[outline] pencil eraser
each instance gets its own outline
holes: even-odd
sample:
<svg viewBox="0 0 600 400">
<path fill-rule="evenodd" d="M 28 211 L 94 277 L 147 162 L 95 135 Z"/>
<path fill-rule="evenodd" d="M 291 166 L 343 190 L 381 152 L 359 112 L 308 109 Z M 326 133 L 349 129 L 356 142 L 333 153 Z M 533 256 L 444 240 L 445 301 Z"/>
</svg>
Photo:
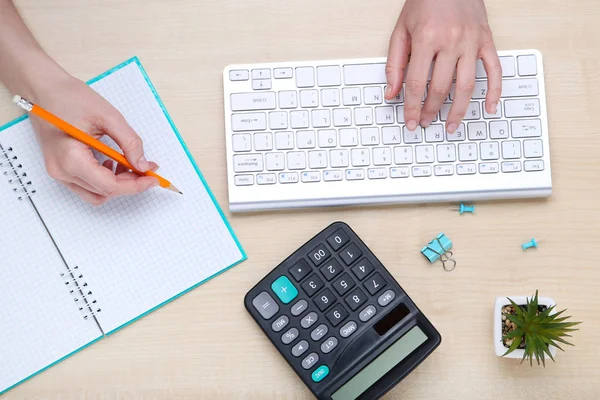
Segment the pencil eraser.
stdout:
<svg viewBox="0 0 600 400">
<path fill-rule="evenodd" d="M 12 100 L 15 104 L 22 100 L 22 97 L 18 95 L 14 95 L 12 99 Z"/>
</svg>

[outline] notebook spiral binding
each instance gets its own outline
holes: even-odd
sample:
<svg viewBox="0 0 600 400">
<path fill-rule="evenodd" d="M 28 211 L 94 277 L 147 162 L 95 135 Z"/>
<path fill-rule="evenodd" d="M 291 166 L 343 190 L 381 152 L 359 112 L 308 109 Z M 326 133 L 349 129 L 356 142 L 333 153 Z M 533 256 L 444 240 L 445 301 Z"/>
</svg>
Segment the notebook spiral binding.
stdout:
<svg viewBox="0 0 600 400">
<path fill-rule="evenodd" d="M 5 148 L 0 144 L 0 170 L 11 186 L 13 191 L 17 195 L 17 199 L 21 201 L 31 196 L 36 193 L 36 191 L 31 181 L 24 170 L 22 165 L 19 161 L 17 155 L 15 155 L 12 147 Z"/>
<path fill-rule="evenodd" d="M 102 311 L 94 294 L 90 286 L 86 281 L 83 274 L 80 270 L 79 266 L 75 266 L 71 268 L 67 266 L 67 272 L 61 272 L 60 275 L 62 279 L 78 308 L 84 320 L 92 319 L 96 315 Z"/>
</svg>

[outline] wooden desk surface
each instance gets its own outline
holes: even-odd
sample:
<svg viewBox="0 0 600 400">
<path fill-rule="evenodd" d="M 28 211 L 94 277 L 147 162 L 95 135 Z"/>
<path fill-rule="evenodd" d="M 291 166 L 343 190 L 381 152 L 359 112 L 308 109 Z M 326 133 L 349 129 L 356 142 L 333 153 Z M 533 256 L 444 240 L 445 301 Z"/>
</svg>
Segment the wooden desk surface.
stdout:
<svg viewBox="0 0 600 400">
<path fill-rule="evenodd" d="M 5 399 L 310 399 L 310 393 L 263 336 L 243 308 L 243 296 L 250 287 L 303 242 L 332 221 L 340 219 L 349 223 L 383 261 L 444 337 L 438 350 L 388 395 L 385 399 L 597 399 L 600 394 L 600 347 L 597 341 L 600 322 L 598 247 L 600 240 L 600 134 L 594 121 L 600 109 L 600 68 L 599 3 L 592 0 L 487 0 L 488 13 L 498 49 L 538 48 L 544 56 L 549 114 L 554 191 L 549 200 L 478 203 L 475 215 L 458 216 L 448 204 L 253 214 L 228 216 L 250 259 L 109 338 L 59 364 L 5 394 Z M 132 56 L 139 56 L 224 210 L 227 200 L 221 73 L 228 63 L 354 57 L 386 56 L 389 36 L 403 3 L 398 0 L 275 1 L 257 0 L 128 0 L 43 1 L 29 0 L 15 3 L 45 49 L 76 77 L 86 80 Z M 575 344 L 542 369 L 494 356 L 492 341 L 492 306 L 496 296 L 531 294 L 537 289 L 554 299 L 576 319 L 584 322 L 573 338 Z M 458 266 L 451 274 L 426 263 L 418 249 L 441 230 L 453 239 Z M 4 87 L 0 91 L 0 123 L 18 115 Z M 523 252 L 519 245 L 533 236 L 544 241 L 537 250 Z"/>
</svg>

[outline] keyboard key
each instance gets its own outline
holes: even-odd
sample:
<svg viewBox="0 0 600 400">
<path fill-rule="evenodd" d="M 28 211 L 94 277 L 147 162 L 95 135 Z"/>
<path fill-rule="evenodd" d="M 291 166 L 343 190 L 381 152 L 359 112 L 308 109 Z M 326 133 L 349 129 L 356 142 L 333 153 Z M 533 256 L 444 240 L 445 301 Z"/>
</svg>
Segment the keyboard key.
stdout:
<svg viewBox="0 0 600 400">
<path fill-rule="evenodd" d="M 425 128 L 425 141 L 428 142 L 443 142 L 444 140 L 444 129 L 443 125 L 439 124 L 434 124 L 432 125 L 431 125 L 427 128 Z"/>
<path fill-rule="evenodd" d="M 363 283 L 368 292 L 372 295 L 376 294 L 378 292 L 386 285 L 386 281 L 383 279 L 379 273 L 375 273 L 367 280 Z"/>
<path fill-rule="evenodd" d="M 352 112 L 350 108 L 344 108 L 340 109 L 338 108 L 333 110 L 333 125 L 337 127 L 340 126 L 350 126 L 352 122 Z"/>
<path fill-rule="evenodd" d="M 385 71 L 386 63 L 374 63 L 372 64 L 354 64 L 344 65 L 344 83 L 348 85 L 386 84 L 387 82 Z"/>
<path fill-rule="evenodd" d="M 370 305 L 369 305 L 361 311 L 359 315 L 359 319 L 363 322 L 365 322 L 372 318 L 372 317 L 376 315 L 377 310 L 374 306 Z"/>
<path fill-rule="evenodd" d="M 322 105 L 326 107 L 330 107 L 339 106 L 340 104 L 340 98 L 339 89 L 323 89 L 321 92 L 321 101 Z"/>
<path fill-rule="evenodd" d="M 340 335 L 344 338 L 346 338 L 353 334 L 357 329 L 357 324 L 353 321 L 349 321 L 349 322 L 344 325 L 344 326 L 340 328 Z"/>
<path fill-rule="evenodd" d="M 311 110 L 312 122 L 313 127 L 318 128 L 328 127 L 331 125 L 330 112 L 329 110 L 324 110 L 321 109 L 317 110 Z"/>
<path fill-rule="evenodd" d="M 373 86 L 369 87 L 365 87 L 363 91 L 364 97 L 364 103 L 368 105 L 371 105 L 382 104 L 383 100 L 383 93 L 381 87 L 378 87 Z"/>
<path fill-rule="evenodd" d="M 270 112 L 269 115 L 269 126 L 271 130 L 287 129 L 288 127 L 288 116 L 287 112 Z"/>
<path fill-rule="evenodd" d="M 450 133 L 446 132 L 446 140 L 451 142 L 456 141 L 463 141 L 467 138 L 466 137 L 465 131 L 466 132 L 464 123 L 461 123 L 455 131 L 454 133 Z"/>
<path fill-rule="evenodd" d="M 507 159 L 517 159 L 521 157 L 521 141 L 502 141 L 502 158 Z M 502 168 L 504 173 L 504 163 Z"/>
<path fill-rule="evenodd" d="M 364 125 L 371 125 L 373 122 L 373 109 L 369 107 L 360 107 L 354 109 L 354 112 L 355 124 L 359 126 Z"/>
<path fill-rule="evenodd" d="M 478 102 L 471 102 L 468 107 L 464 117 L 465 120 L 469 120 L 478 119 L 481 117 L 480 112 L 480 103 Z"/>
<path fill-rule="evenodd" d="M 253 185 L 254 183 L 254 176 L 252 175 L 235 175 L 235 185 L 240 186 L 246 186 Z"/>
<path fill-rule="evenodd" d="M 311 268 L 308 264 L 304 259 L 300 259 L 294 266 L 289 269 L 290 274 L 292 275 L 297 282 L 299 282 L 311 272 Z"/>
<path fill-rule="evenodd" d="M 495 112 L 493 114 L 489 114 L 487 111 L 487 106 L 485 100 L 482 105 L 483 113 L 483 117 L 486 119 L 498 119 L 502 117 L 502 101 L 499 101 L 496 108 Z"/>
<path fill-rule="evenodd" d="M 341 296 L 342 296 L 355 286 L 354 282 L 348 273 L 344 273 L 339 279 L 334 282 L 332 286 L 333 286 L 337 293 Z"/>
<path fill-rule="evenodd" d="M 263 162 L 262 154 L 238 154 L 233 156 L 234 166 L 234 172 L 257 172 L 262 171 L 264 167 Z"/>
<path fill-rule="evenodd" d="M 354 146 L 358 145 L 358 130 L 355 128 L 345 128 L 339 130 L 340 141 L 340 145 L 344 147 L 347 147 Z"/>
<path fill-rule="evenodd" d="M 324 324 L 322 324 L 318 326 L 311 332 L 311 339 L 314 341 L 318 341 L 322 339 L 328 332 L 328 327 Z"/>
<path fill-rule="evenodd" d="M 297 129 L 308 128 L 309 126 L 309 115 L 308 111 L 303 110 L 301 111 L 294 111 L 290 112 L 290 125 L 292 129 Z"/>
<path fill-rule="evenodd" d="M 373 164 L 377 166 L 386 165 L 390 165 L 392 161 L 392 157 L 391 150 L 389 147 L 375 147 L 377 148 L 373 148 Z"/>
<path fill-rule="evenodd" d="M 273 146 L 272 133 L 268 132 L 270 133 L 255 133 L 254 136 L 254 142 L 255 150 L 259 151 L 263 151 L 272 150 Z"/>
<path fill-rule="evenodd" d="M 255 90 L 266 90 L 271 89 L 272 85 L 271 79 L 254 79 L 252 82 L 252 88 Z"/>
<path fill-rule="evenodd" d="M 324 284 L 322 280 L 315 274 L 314 274 L 306 280 L 301 286 L 308 296 L 312 296 L 313 295 L 324 286 Z"/>
<path fill-rule="evenodd" d="M 399 146 L 394 148 L 394 160 L 395 164 L 412 164 L 413 160 L 413 151 L 411 146 Z"/>
<path fill-rule="evenodd" d="M 333 327 L 334 327 L 338 326 L 341 322 L 347 318 L 349 314 L 346 310 L 342 305 L 338 303 L 328 312 L 326 313 L 326 317 Z"/>
<path fill-rule="evenodd" d="M 396 106 L 396 114 L 397 122 L 400 123 L 404 123 L 404 106 Z"/>
<path fill-rule="evenodd" d="M 451 164 L 448 164 L 444 165 L 438 165 L 434 166 L 434 174 L 437 176 L 448 176 L 453 175 L 454 171 L 454 166 Z"/>
<path fill-rule="evenodd" d="M 255 308 L 261 315 L 265 320 L 267 320 L 274 316 L 279 310 L 279 307 L 273 298 L 265 290 L 256 296 L 252 301 L 252 303 Z"/>
<path fill-rule="evenodd" d="M 308 152 L 309 156 L 309 166 L 311 169 L 315 169 L 326 168 L 327 166 L 327 152 L 323 150 L 319 150 L 317 151 L 310 151 Z"/>
<path fill-rule="evenodd" d="M 251 134 L 233 134 L 232 139 L 233 151 L 238 152 L 251 151 L 252 147 Z"/>
<path fill-rule="evenodd" d="M 383 307 L 387 306 L 395 297 L 395 293 L 393 290 L 389 289 L 390 290 L 386 290 L 383 294 L 379 296 L 378 300 L 378 304 Z"/>
<path fill-rule="evenodd" d="M 249 79 L 249 71 L 247 70 L 231 70 L 229 73 L 229 77 L 231 81 L 245 81 Z"/>
<path fill-rule="evenodd" d="M 296 108 L 298 104 L 297 93 L 296 91 L 280 91 L 279 94 L 279 107 L 282 109 L 291 109 Z"/>
<path fill-rule="evenodd" d="M 317 266 L 321 265 L 324 262 L 329 258 L 331 254 L 323 244 L 319 244 L 319 245 L 308 253 L 309 257 L 313 263 Z"/>
<path fill-rule="evenodd" d="M 341 86 L 341 68 L 338 66 L 317 66 L 317 80 L 318 86 Z"/>
<path fill-rule="evenodd" d="M 367 298 L 365 294 L 360 288 L 356 288 L 345 298 L 345 302 L 348 304 L 352 311 L 354 311 L 360 307 L 360 306 L 366 302 Z"/>
<path fill-rule="evenodd" d="M 331 150 L 330 153 L 330 163 L 331 167 L 337 168 L 346 167 L 349 165 L 349 155 L 348 150 L 344 149 L 340 149 L 342 150 Z"/>
<path fill-rule="evenodd" d="M 537 75 L 537 61 L 535 55 L 521 55 L 517 56 L 518 66 L 519 75 L 524 76 Z"/>
<path fill-rule="evenodd" d="M 321 351 L 325 354 L 327 354 L 337 347 L 338 343 L 338 339 L 334 336 L 332 336 L 327 339 L 321 344 Z"/>
<path fill-rule="evenodd" d="M 541 140 L 537 139 L 538 140 L 524 140 L 523 144 L 524 150 L 524 158 L 534 158 L 543 156 L 543 145 Z"/>
<path fill-rule="evenodd" d="M 273 71 L 273 77 L 276 79 L 285 79 L 292 78 L 293 74 L 293 69 L 291 68 L 285 67 L 287 68 L 275 68 Z"/>
<path fill-rule="evenodd" d="M 298 316 L 302 314 L 308 307 L 308 303 L 306 300 L 302 299 L 295 303 L 291 308 L 291 312 L 293 316 Z"/>
<path fill-rule="evenodd" d="M 352 165 L 356 167 L 359 166 L 366 166 L 370 165 L 370 154 L 368 149 L 364 149 L 359 148 L 355 149 L 351 150 L 352 161 Z"/>
<path fill-rule="evenodd" d="M 468 163 L 464 164 L 459 164 L 456 166 L 457 174 L 460 175 L 471 175 L 476 173 L 477 169 L 476 165 L 472 163 Z"/>
<path fill-rule="evenodd" d="M 481 160 L 495 160 L 499 159 L 499 146 L 498 142 L 480 142 L 480 156 Z"/>
<path fill-rule="evenodd" d="M 495 162 L 491 163 L 480 163 L 479 166 L 479 172 L 482 174 L 487 174 L 496 173 L 500 170 L 499 169 L 498 163 Z"/>
<path fill-rule="evenodd" d="M 303 368 L 307 370 L 312 368 L 319 360 L 319 358 L 318 354 L 313 352 L 314 353 L 311 353 L 303 360 L 301 364 Z"/>
<path fill-rule="evenodd" d="M 524 170 L 528 172 L 535 171 L 542 171 L 544 168 L 544 161 L 542 160 L 536 160 L 534 161 L 530 160 L 526 160 L 528 161 L 524 161 Z"/>
<path fill-rule="evenodd" d="M 275 92 L 253 92 L 249 93 L 235 93 L 230 96 L 231 107 L 232 111 L 239 111 L 262 110 L 275 109 L 276 105 Z"/>
<path fill-rule="evenodd" d="M 266 169 L 270 171 L 279 171 L 284 169 L 284 152 L 270 152 L 265 155 Z"/>
<path fill-rule="evenodd" d="M 296 141 L 296 146 L 300 149 L 308 149 L 316 147 L 316 143 L 315 134 L 314 130 L 301 130 L 296 133 L 297 138 Z"/>
<path fill-rule="evenodd" d="M 330 261 L 323 266 L 320 270 L 323 275 L 327 281 L 330 281 L 340 274 L 343 270 L 342 266 L 341 266 L 337 260 L 333 259 L 330 260 Z"/>
<path fill-rule="evenodd" d="M 353 243 L 351 243 L 343 250 L 339 253 L 339 255 L 345 263 L 346 265 L 350 265 L 356 261 L 362 255 L 362 251 Z"/>
<path fill-rule="evenodd" d="M 512 137 L 515 138 L 540 137 L 542 133 L 541 125 L 541 121 L 538 119 L 531 119 L 527 120 L 512 120 L 511 125 Z"/>
<path fill-rule="evenodd" d="M 387 145 L 400 144 L 401 140 L 400 131 L 400 127 L 397 126 L 381 127 L 382 139 L 383 144 Z"/>
<path fill-rule="evenodd" d="M 290 303 L 293 299 L 297 297 L 298 291 L 289 279 L 285 276 L 281 276 L 271 284 L 271 288 L 274 292 L 284 304 Z"/>
<path fill-rule="evenodd" d="M 502 92 L 501 97 L 514 97 L 537 96 L 539 93 L 538 82 L 537 78 L 528 78 L 526 79 L 517 79 L 503 80 L 502 85 Z"/>
<path fill-rule="evenodd" d="M 330 182 L 331 181 L 340 181 L 344 178 L 343 177 L 342 171 L 338 170 L 327 170 L 329 171 L 324 171 L 323 176 L 324 181 Z"/>
<path fill-rule="evenodd" d="M 468 140 L 483 140 L 487 139 L 487 126 L 486 122 L 480 121 L 482 122 L 471 122 L 467 124 L 468 132 Z"/>
<path fill-rule="evenodd" d="M 521 170 L 521 162 L 519 161 L 513 161 L 511 162 L 504 162 L 501 164 L 501 168 L 503 173 L 520 172 Z"/>
<path fill-rule="evenodd" d="M 509 137 L 508 128 L 508 122 L 506 121 L 493 121 L 489 123 L 490 133 L 490 139 L 504 139 Z"/>
<path fill-rule="evenodd" d="M 436 146 L 437 152 L 437 160 L 440 162 L 451 162 L 456 161 L 456 149 L 455 144 L 440 144 Z"/>
<path fill-rule="evenodd" d="M 352 268 L 352 271 L 357 278 L 358 279 L 362 281 L 362 280 L 374 270 L 374 268 L 368 259 L 364 258 Z"/>
<path fill-rule="evenodd" d="M 458 145 L 459 156 L 459 160 L 462 161 L 474 161 L 478 159 L 477 145 L 474 143 L 462 143 Z"/>
<path fill-rule="evenodd" d="M 419 126 L 416 127 L 415 130 L 409 130 L 405 125 L 403 128 L 403 139 L 405 144 L 408 144 L 421 143 L 423 139 L 422 138 L 422 128 Z"/>
<path fill-rule="evenodd" d="M 522 117 L 535 117 L 540 115 L 540 104 L 539 99 L 529 99 L 507 100 L 504 103 L 505 111 L 505 115 L 507 118 Z"/>
<path fill-rule="evenodd" d="M 327 238 L 327 241 L 334 251 L 337 251 L 349 241 L 349 237 L 348 236 L 342 229 L 338 229 L 335 233 Z"/>
<path fill-rule="evenodd" d="M 326 288 L 313 299 L 315 300 L 313 300 L 321 312 L 322 311 L 323 311 L 330 307 L 335 301 L 335 298 L 333 294 L 330 289 Z"/>
<path fill-rule="evenodd" d="M 514 57 L 510 56 L 500 56 L 499 58 L 502 69 L 502 77 L 510 77 L 515 76 L 515 64 Z M 482 60 L 478 58 L 476 66 L 476 78 L 486 78 L 487 76 Z"/>
<path fill-rule="evenodd" d="M 387 178 L 387 168 L 372 168 L 368 169 L 368 174 L 367 174 L 369 179 L 383 179 Z"/>
<path fill-rule="evenodd" d="M 375 127 L 364 127 L 362 128 L 361 129 L 361 144 L 364 146 L 372 145 L 376 145 L 379 144 L 379 128 Z"/>
<path fill-rule="evenodd" d="M 365 173 L 363 169 L 349 169 L 347 170 L 346 171 L 346 180 L 350 181 L 357 180 L 361 180 L 365 179 Z"/>
<path fill-rule="evenodd" d="M 287 161 L 288 169 L 292 170 L 305 169 L 306 167 L 306 153 L 304 152 L 288 152 L 287 155 Z"/>
<path fill-rule="evenodd" d="M 231 115 L 232 130 L 237 132 L 242 131 L 252 131 L 265 130 L 267 126 L 266 121 L 266 113 L 235 113 Z"/>
<path fill-rule="evenodd" d="M 416 166 L 412 167 L 412 173 L 413 177 L 427 177 L 432 175 L 432 170 L 431 166 L 427 166 L 426 165 L 422 166 Z"/>
<path fill-rule="evenodd" d="M 362 100 L 360 88 L 343 88 L 342 91 L 343 104 L 346 106 L 356 105 L 360 105 Z"/>
<path fill-rule="evenodd" d="M 296 86 L 299 88 L 314 87 L 315 83 L 314 72 L 314 67 L 296 67 Z"/>
<path fill-rule="evenodd" d="M 326 148 L 331 147 L 335 147 L 337 144 L 337 133 L 335 129 L 323 129 L 318 131 L 319 147 Z"/>
<path fill-rule="evenodd" d="M 307 329 L 309 328 L 317 322 L 318 318 L 318 316 L 316 312 L 311 312 L 302 318 L 300 324 L 302 328 Z"/>
<path fill-rule="evenodd" d="M 315 382 L 317 383 L 323 380 L 329 373 L 329 368 L 325 365 L 323 365 L 314 370 L 311 375 L 311 379 Z"/>
<path fill-rule="evenodd" d="M 275 135 L 275 144 L 277 149 L 280 150 L 292 149 L 294 141 L 292 132 L 287 131 L 285 132 L 276 132 Z"/>
<path fill-rule="evenodd" d="M 299 182 L 299 177 L 298 173 L 294 172 L 289 172 L 285 173 L 280 173 L 279 175 L 279 179 L 280 183 L 285 184 L 291 183 L 295 183 Z"/>
<path fill-rule="evenodd" d="M 267 185 L 274 184 L 277 182 L 277 178 L 275 174 L 273 173 L 266 173 L 262 174 L 258 174 L 256 178 L 257 178 L 257 184 L 262 185 Z"/>
<path fill-rule="evenodd" d="M 287 316 L 283 315 L 276 320 L 272 323 L 272 330 L 276 332 L 277 332 L 281 331 L 284 327 L 288 325 L 289 321 L 289 319 Z"/>
<path fill-rule="evenodd" d="M 410 171 L 408 167 L 394 167 L 390 168 L 390 177 L 393 178 L 406 178 L 410 176 Z"/>
<path fill-rule="evenodd" d="M 416 163 L 433 163 L 435 160 L 434 148 L 433 145 L 420 145 L 415 147 L 416 159 Z"/>
<path fill-rule="evenodd" d="M 308 342 L 305 340 L 303 340 L 299 342 L 292 348 L 292 352 L 291 350 L 293 356 L 298 357 L 305 353 L 308 350 L 309 346 Z"/>
<path fill-rule="evenodd" d="M 287 345 L 291 343 L 298 337 L 299 333 L 298 329 L 294 328 L 291 328 L 282 335 L 281 339 L 283 343 Z"/>
<path fill-rule="evenodd" d="M 264 69 L 253 69 L 252 72 L 252 78 L 253 80 L 258 79 L 267 79 L 271 77 L 271 73 L 270 69 L 266 69 L 262 68 Z"/>
<path fill-rule="evenodd" d="M 301 90 L 300 93 L 300 103 L 301 107 L 306 108 L 314 108 L 319 106 L 319 95 L 317 90 L 312 89 L 310 90 Z"/>
</svg>

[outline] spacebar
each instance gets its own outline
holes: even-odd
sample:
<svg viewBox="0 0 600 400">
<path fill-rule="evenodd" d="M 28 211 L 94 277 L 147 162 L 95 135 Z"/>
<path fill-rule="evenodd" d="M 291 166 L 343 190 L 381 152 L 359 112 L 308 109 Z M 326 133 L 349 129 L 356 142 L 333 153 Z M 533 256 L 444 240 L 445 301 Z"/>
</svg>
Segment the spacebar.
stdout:
<svg viewBox="0 0 600 400">
<path fill-rule="evenodd" d="M 386 63 L 374 63 L 372 64 L 358 64 L 344 65 L 344 84 L 349 85 L 382 84 L 387 83 L 385 71 Z"/>
</svg>

